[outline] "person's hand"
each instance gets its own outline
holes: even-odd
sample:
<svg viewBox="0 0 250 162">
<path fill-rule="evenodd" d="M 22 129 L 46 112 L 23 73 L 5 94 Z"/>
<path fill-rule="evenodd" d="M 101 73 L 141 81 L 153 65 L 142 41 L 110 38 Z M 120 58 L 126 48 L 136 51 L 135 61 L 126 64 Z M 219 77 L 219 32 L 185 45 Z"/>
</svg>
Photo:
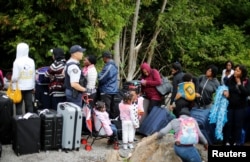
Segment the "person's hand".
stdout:
<svg viewBox="0 0 250 162">
<path fill-rule="evenodd" d="M 241 79 L 239 77 L 235 77 L 235 80 L 238 85 L 241 85 Z"/>
<path fill-rule="evenodd" d="M 181 93 L 177 93 L 175 99 L 175 100 L 179 100 L 177 99 L 181 98 Z"/>
<path fill-rule="evenodd" d="M 168 107 L 169 111 L 171 111 L 172 112 L 174 108 L 174 106 L 173 105 L 169 105 L 169 109 Z"/>
<path fill-rule="evenodd" d="M 227 98 L 229 97 L 229 91 L 223 91 L 223 95 Z"/>
<path fill-rule="evenodd" d="M 146 84 L 146 80 L 142 79 L 141 82 L 141 83 L 144 87 Z"/>
<path fill-rule="evenodd" d="M 204 144 L 205 151 L 206 150 L 208 150 L 208 144 Z"/>
<path fill-rule="evenodd" d="M 202 96 L 198 93 L 194 94 L 196 95 L 196 98 L 200 98 Z"/>
</svg>

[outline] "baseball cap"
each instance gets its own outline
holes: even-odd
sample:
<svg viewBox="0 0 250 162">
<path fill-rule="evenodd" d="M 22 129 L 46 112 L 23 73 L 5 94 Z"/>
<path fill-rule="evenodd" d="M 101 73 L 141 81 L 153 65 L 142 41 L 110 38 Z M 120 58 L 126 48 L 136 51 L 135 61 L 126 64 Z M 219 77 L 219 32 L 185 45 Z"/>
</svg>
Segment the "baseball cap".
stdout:
<svg viewBox="0 0 250 162">
<path fill-rule="evenodd" d="M 108 51 L 104 51 L 106 52 L 103 52 L 102 57 L 111 58 L 112 58 L 112 54 Z"/>
<path fill-rule="evenodd" d="M 79 45 L 74 45 L 70 48 L 70 52 L 69 50 L 70 54 L 72 54 L 76 52 L 85 52 L 86 50 L 87 49 L 83 48 Z"/>
</svg>

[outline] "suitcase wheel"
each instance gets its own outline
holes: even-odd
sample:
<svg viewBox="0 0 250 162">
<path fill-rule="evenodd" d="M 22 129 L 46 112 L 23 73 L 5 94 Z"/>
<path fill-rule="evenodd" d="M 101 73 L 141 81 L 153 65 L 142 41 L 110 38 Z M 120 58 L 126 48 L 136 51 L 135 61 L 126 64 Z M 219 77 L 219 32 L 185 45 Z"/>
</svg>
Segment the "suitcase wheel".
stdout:
<svg viewBox="0 0 250 162">
<path fill-rule="evenodd" d="M 87 145 L 87 139 L 83 138 L 81 141 L 81 144 L 85 145 L 86 143 Z"/>
<path fill-rule="evenodd" d="M 91 145 L 86 144 L 88 145 L 85 146 L 85 150 L 88 151 L 92 150 L 92 149 Z"/>
</svg>

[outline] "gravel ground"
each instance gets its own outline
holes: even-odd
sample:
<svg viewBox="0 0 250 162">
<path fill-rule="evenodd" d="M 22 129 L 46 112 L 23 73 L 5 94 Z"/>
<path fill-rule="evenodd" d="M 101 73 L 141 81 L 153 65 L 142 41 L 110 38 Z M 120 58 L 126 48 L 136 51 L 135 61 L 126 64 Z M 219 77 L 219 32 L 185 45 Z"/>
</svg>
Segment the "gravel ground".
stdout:
<svg viewBox="0 0 250 162">
<path fill-rule="evenodd" d="M 62 150 L 53 150 L 45 152 L 46 151 L 41 151 L 40 153 L 36 153 L 24 155 L 17 156 L 12 149 L 12 145 L 3 145 L 2 149 L 2 157 L 0 158 L 0 162 L 57 162 L 102 162 L 106 161 L 106 154 L 113 150 L 113 146 L 111 145 L 112 146 L 107 145 L 107 139 L 103 138 L 105 139 L 102 139 L 96 140 L 92 147 L 92 150 L 90 151 L 85 150 L 85 145 L 81 145 L 81 148 L 77 151 L 70 151 L 66 152 Z M 120 145 L 120 147 L 119 154 L 123 157 L 127 157 L 130 152 L 132 152 L 132 150 L 123 150 Z M 138 139 L 140 138 L 138 135 Z"/>
</svg>

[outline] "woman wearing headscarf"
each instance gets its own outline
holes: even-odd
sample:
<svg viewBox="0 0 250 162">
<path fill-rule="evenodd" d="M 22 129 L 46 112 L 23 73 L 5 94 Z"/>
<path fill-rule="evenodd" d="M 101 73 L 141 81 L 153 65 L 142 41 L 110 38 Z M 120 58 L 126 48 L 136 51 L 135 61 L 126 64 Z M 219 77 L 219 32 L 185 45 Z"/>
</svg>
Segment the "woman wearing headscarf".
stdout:
<svg viewBox="0 0 250 162">
<path fill-rule="evenodd" d="M 141 78 L 141 82 L 142 88 L 141 86 L 142 95 L 143 93 L 148 100 L 149 100 L 148 113 L 149 114 L 153 107 L 156 106 L 161 106 L 161 102 L 162 98 L 161 94 L 157 91 L 156 86 L 160 85 L 161 83 L 161 77 L 158 70 L 154 69 L 151 68 L 149 64 L 145 63 L 144 62 L 141 66 L 141 70 L 142 74 Z"/>
</svg>

